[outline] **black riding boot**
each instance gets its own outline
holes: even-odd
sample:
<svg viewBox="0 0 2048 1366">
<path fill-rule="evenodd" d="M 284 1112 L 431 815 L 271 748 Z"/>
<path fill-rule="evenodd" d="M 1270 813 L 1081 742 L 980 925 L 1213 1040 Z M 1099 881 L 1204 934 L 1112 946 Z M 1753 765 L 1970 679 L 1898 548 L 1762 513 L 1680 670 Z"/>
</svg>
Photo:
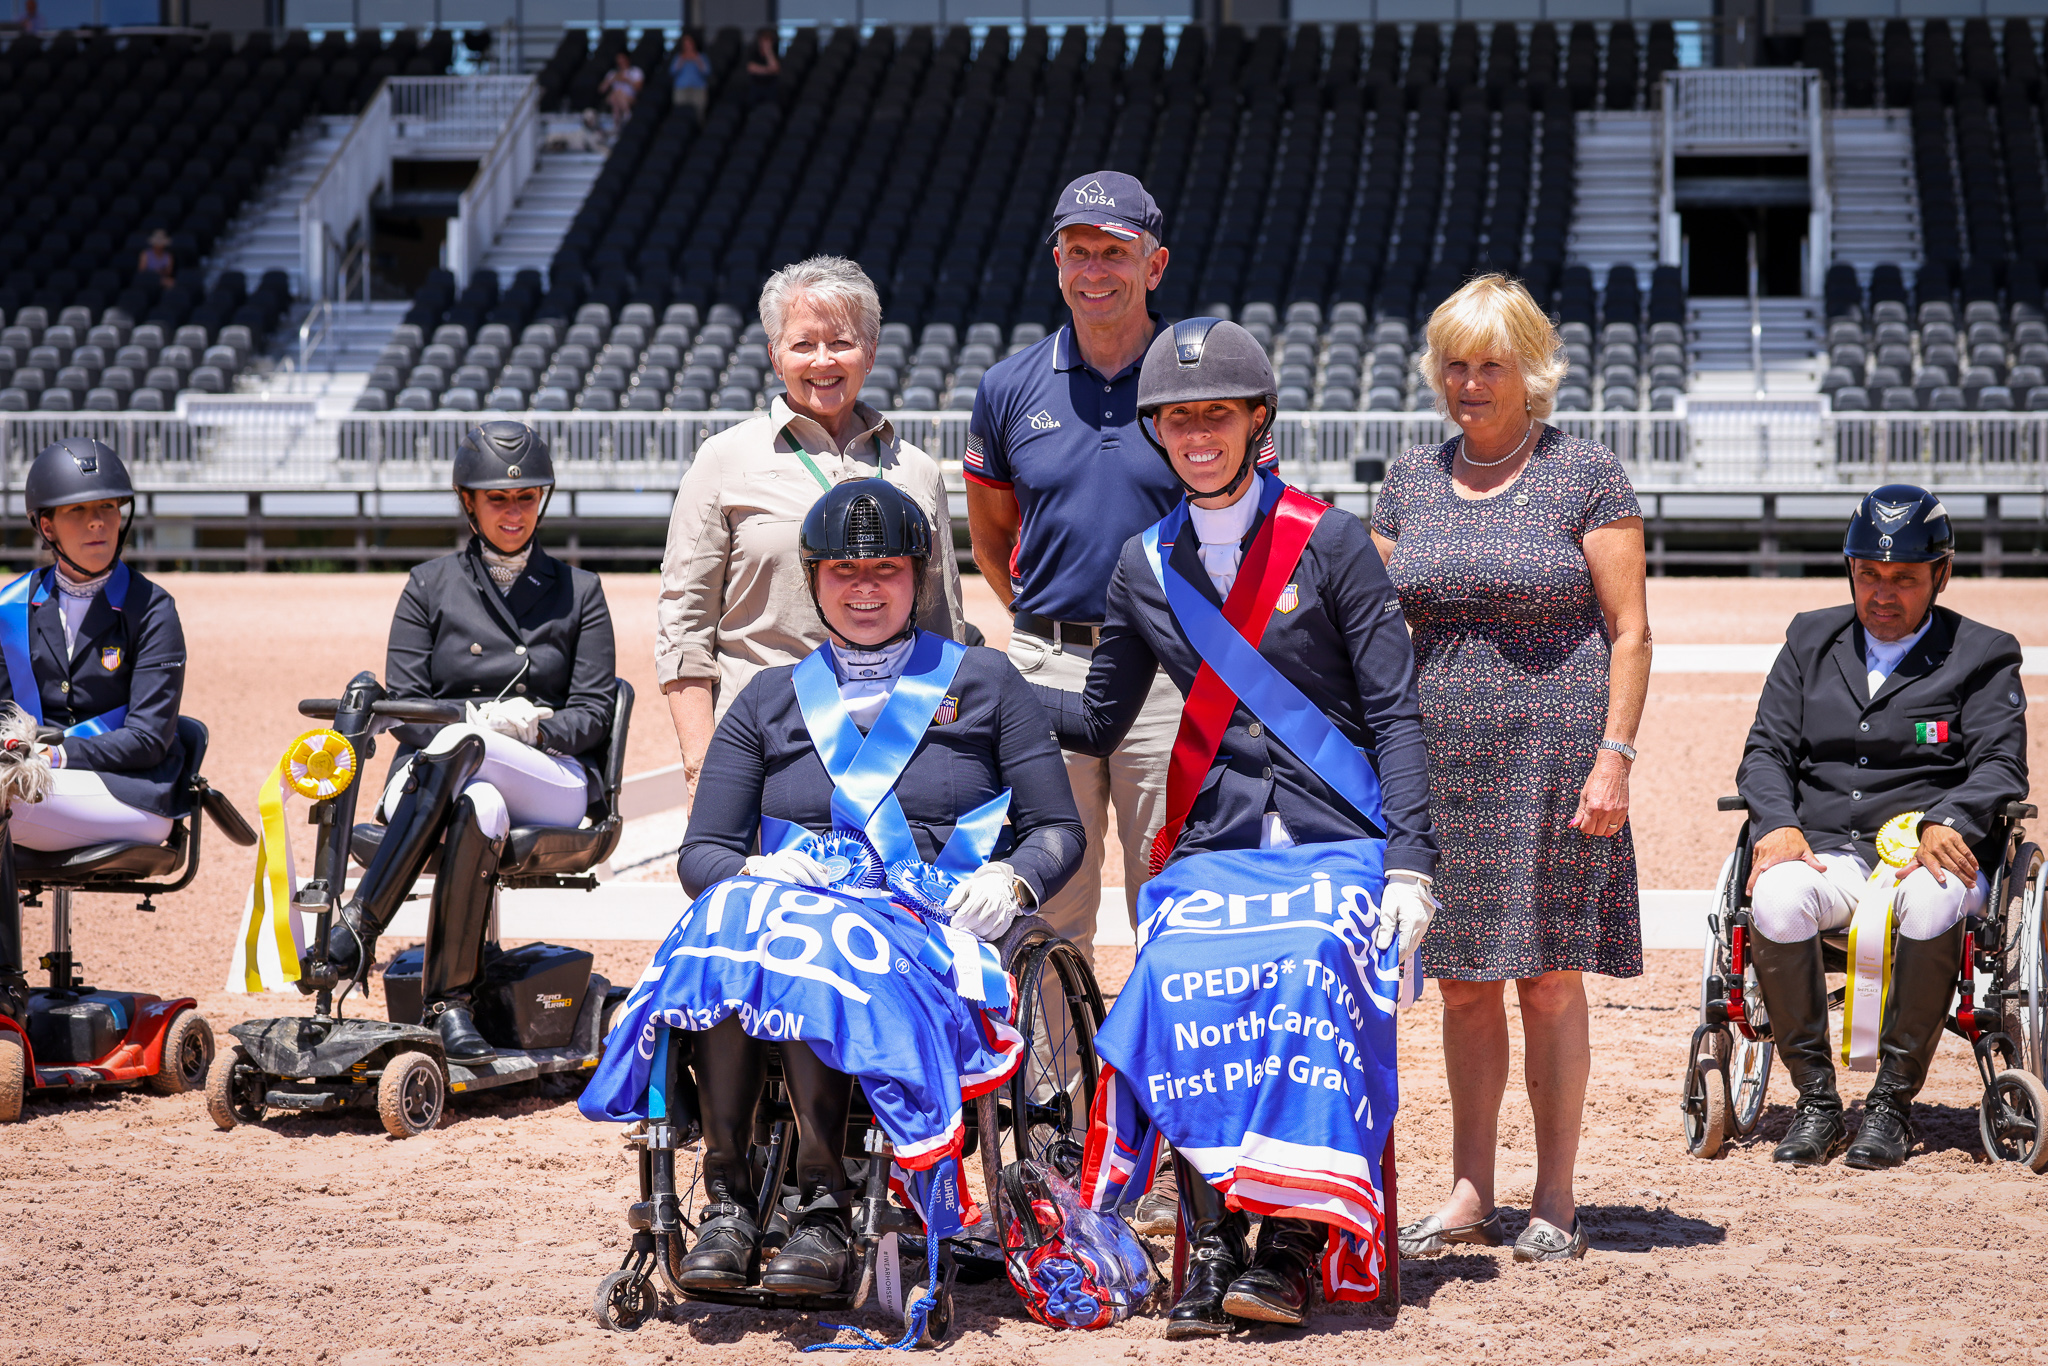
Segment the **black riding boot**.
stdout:
<svg viewBox="0 0 2048 1366">
<path fill-rule="evenodd" d="M 796 1162 L 799 1197 L 791 1216 L 790 1232 L 779 1251 L 762 1269 L 762 1288 L 792 1295 L 837 1293 L 848 1277 L 852 1231 L 850 1212 L 857 1194 L 849 1187 L 843 1159 L 851 1092 L 851 1078 L 826 1066 L 804 1042 L 780 1044 L 784 1071 L 800 1134 Z"/>
<path fill-rule="evenodd" d="M 459 1063 L 480 1063 L 496 1056 L 493 1046 L 476 1030 L 473 1016 L 474 992 L 481 979 L 484 942 L 490 919 L 503 840 L 490 839 L 479 826 L 473 802 L 464 796 L 454 803 L 433 893 L 424 956 L 422 983 L 425 1018 L 440 1034 L 448 1060 Z"/>
<path fill-rule="evenodd" d="M 681 1262 L 679 1280 L 684 1287 L 711 1290 L 741 1289 L 753 1284 L 758 1270 L 760 1238 L 750 1154 L 757 1110 L 766 1082 L 764 1046 L 744 1033 L 736 1016 L 694 1036 L 693 1058 L 703 1138 L 702 1176 L 707 1198 L 696 1229 L 694 1246 Z"/>
<path fill-rule="evenodd" d="M 395 915 L 440 839 L 450 806 L 480 766 L 486 750 L 482 738 L 471 734 L 443 754 L 420 752 L 412 760 L 401 799 L 353 897 L 339 912 L 329 932 L 328 959 L 342 976 L 366 979 L 377 939 Z"/>
<path fill-rule="evenodd" d="M 21 946 L 20 906 L 7 813 L 0 813 L 0 1013 L 25 1024 L 29 989 L 22 969 Z"/>
<path fill-rule="evenodd" d="M 1836 1085 L 1828 1025 L 1827 988 L 1819 937 L 1785 944 L 1752 931 L 1747 940 L 1779 1058 L 1783 1060 L 1798 1093 L 1795 1116 L 1784 1140 L 1774 1149 L 1773 1160 L 1801 1165 L 1823 1165 L 1841 1147 L 1846 1132 Z"/>
<path fill-rule="evenodd" d="M 1225 1335 L 1237 1326 L 1225 1309 L 1224 1300 L 1233 1282 L 1244 1272 L 1247 1258 L 1246 1237 L 1249 1219 L 1242 1211 L 1227 1211 L 1223 1195 L 1182 1159 L 1177 1159 L 1183 1222 L 1189 1246 L 1186 1282 L 1181 1296 L 1170 1312 L 1165 1336 L 1171 1341 Z"/>
<path fill-rule="evenodd" d="M 1933 939 L 1922 941 L 1899 935 L 1895 941 L 1891 982 L 1879 1047 L 1879 1072 L 1865 1103 L 1862 1123 L 1844 1158 L 1847 1167 L 1870 1170 L 1902 1166 L 1916 1136 L 1910 1120 L 1911 1103 L 1924 1082 L 1930 1060 L 1938 1047 L 1959 972 L 1966 926 L 1959 924 Z"/>
<path fill-rule="evenodd" d="M 1294 1326 L 1307 1320 L 1311 1294 L 1327 1240 L 1328 1226 L 1313 1220 L 1264 1216 L 1250 1268 L 1230 1283 L 1222 1305 L 1227 1313 L 1238 1318 Z"/>
</svg>

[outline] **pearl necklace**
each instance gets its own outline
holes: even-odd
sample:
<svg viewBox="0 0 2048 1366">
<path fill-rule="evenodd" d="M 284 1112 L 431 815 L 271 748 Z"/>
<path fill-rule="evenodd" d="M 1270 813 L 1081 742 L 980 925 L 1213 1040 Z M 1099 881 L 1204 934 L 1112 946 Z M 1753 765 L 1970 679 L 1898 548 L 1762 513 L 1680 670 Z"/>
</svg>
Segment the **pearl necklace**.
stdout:
<svg viewBox="0 0 2048 1366">
<path fill-rule="evenodd" d="M 1494 468 L 1506 463 L 1520 454 L 1533 432 L 1533 419 L 1526 429 L 1524 436 L 1507 455 L 1492 461 L 1480 461 L 1469 454 L 1469 442 L 1461 437 L 1459 454 L 1469 465 L 1479 468 Z"/>
</svg>

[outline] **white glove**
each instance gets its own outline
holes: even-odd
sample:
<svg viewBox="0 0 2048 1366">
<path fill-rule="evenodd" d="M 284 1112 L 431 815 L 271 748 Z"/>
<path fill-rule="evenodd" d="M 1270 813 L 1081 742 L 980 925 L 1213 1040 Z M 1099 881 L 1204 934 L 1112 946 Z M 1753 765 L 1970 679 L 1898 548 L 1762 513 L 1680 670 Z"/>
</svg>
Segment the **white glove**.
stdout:
<svg viewBox="0 0 2048 1366">
<path fill-rule="evenodd" d="M 523 697 L 479 703 L 466 703 L 466 715 L 469 722 L 513 739 L 531 747 L 537 743 L 540 723 L 554 714 L 553 709 L 537 706 Z"/>
<path fill-rule="evenodd" d="M 1436 908 L 1431 877 L 1406 870 L 1387 871 L 1374 934 L 1375 947 L 1383 950 L 1399 936 L 1399 963 L 1405 968 L 1428 929 Z"/>
<path fill-rule="evenodd" d="M 1011 865 L 1003 862 L 988 862 L 958 883 L 946 901 L 944 909 L 950 913 L 952 925 L 987 942 L 998 941 L 1022 911 L 1018 890 L 1021 885 Z"/>
<path fill-rule="evenodd" d="M 830 874 L 822 863 L 810 855 L 797 849 L 789 849 L 774 853 L 752 856 L 746 859 L 742 871 L 744 875 L 778 881 L 823 888 L 829 884 Z"/>
</svg>

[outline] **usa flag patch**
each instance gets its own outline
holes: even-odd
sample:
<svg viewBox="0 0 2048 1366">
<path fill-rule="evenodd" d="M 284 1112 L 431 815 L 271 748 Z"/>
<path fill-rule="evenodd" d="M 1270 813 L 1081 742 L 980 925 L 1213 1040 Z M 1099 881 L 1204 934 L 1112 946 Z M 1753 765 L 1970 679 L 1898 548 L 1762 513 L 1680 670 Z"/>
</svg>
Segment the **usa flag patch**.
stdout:
<svg viewBox="0 0 2048 1366">
<path fill-rule="evenodd" d="M 970 432 L 966 440 L 963 462 L 966 468 L 985 472 L 985 447 L 982 436 Z"/>
<path fill-rule="evenodd" d="M 1922 744 L 1947 742 L 1950 737 L 1949 724 L 1945 721 L 1916 722 L 1916 742 Z"/>
</svg>

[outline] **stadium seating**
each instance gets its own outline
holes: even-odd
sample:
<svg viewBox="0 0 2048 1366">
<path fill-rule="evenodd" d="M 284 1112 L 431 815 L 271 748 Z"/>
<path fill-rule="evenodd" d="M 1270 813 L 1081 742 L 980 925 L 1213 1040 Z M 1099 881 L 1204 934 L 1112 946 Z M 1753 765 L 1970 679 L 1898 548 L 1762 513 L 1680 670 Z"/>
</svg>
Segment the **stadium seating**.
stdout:
<svg viewBox="0 0 2048 1366">
<path fill-rule="evenodd" d="M 364 410 L 458 408 L 632 411 L 759 408 L 777 390 L 753 312 L 761 281 L 776 267 L 819 252 L 855 257 L 878 283 L 888 324 L 865 395 L 884 407 L 967 410 L 986 367 L 1065 319 L 1043 238 L 1053 195 L 1071 177 L 1104 166 L 1140 175 L 1163 208 L 1172 263 L 1153 304 L 1166 317 L 1229 313 L 1271 345 L 1288 407 L 1409 411 L 1430 406 L 1412 371 L 1422 325 L 1435 305 L 1478 270 L 1507 270 L 1584 331 L 1583 407 L 1668 408 L 1684 385 L 1683 302 L 1672 280 L 1605 279 L 1561 302 L 1576 169 L 1576 112 L 1649 108 L 1678 53 L 1672 25 L 1446 25 L 1183 29 L 1169 62 L 1164 30 L 1109 28 L 1091 50 L 1082 29 L 1028 28 L 1017 46 L 974 42 L 968 28 L 801 29 L 790 42 L 773 91 L 755 90 L 739 69 L 740 34 L 724 30 L 710 44 L 716 82 L 702 121 L 657 90 L 668 57 L 651 31 L 632 52 L 650 85 L 543 277 L 430 279 L 361 401 Z M 598 78 L 627 40 L 620 31 L 566 37 L 540 78 L 553 108 L 591 107 Z M 828 147 L 816 159 L 776 155 L 779 148 Z"/>
<path fill-rule="evenodd" d="M 0 51 L 0 411 L 165 410 L 180 392 L 226 392 L 261 349 L 291 303 L 288 279 L 273 271 L 254 284 L 232 270 L 208 282 L 202 263 L 311 113 L 351 113 L 387 75 L 446 71 L 454 35 L 398 33 L 387 43 L 369 29 L 351 44 L 331 32 L 315 47 L 305 33 L 203 36 L 166 32 L 18 35 Z M 153 230 L 169 232 L 176 280 L 167 290 L 156 275 L 137 273 L 137 261 Z"/>
</svg>

